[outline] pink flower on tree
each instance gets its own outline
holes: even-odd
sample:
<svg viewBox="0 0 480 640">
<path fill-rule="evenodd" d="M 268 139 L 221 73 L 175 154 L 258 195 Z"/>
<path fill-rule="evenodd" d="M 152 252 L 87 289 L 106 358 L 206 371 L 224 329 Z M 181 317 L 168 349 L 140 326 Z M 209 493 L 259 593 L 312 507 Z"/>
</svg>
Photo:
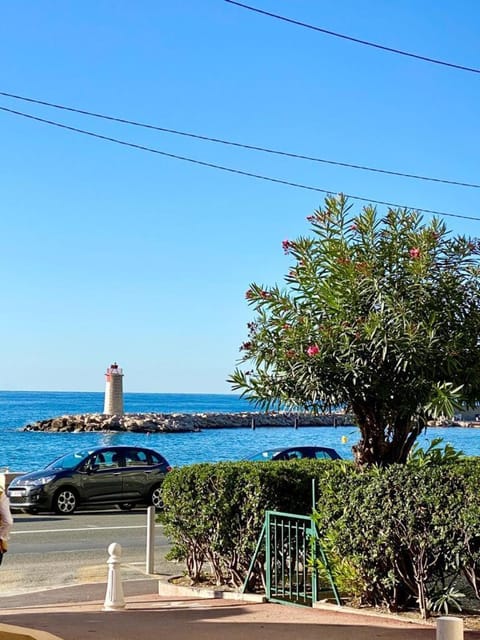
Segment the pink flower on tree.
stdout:
<svg viewBox="0 0 480 640">
<path fill-rule="evenodd" d="M 307 355 L 311 357 L 312 357 L 318 354 L 320 351 L 319 347 L 316 345 L 310 345 L 307 349 Z"/>
<path fill-rule="evenodd" d="M 420 257 L 420 249 L 415 247 L 411 249 L 410 248 L 409 254 L 412 259 L 416 259 Z"/>
<path fill-rule="evenodd" d="M 251 299 L 253 296 L 254 295 L 252 290 L 250 289 L 248 289 L 245 294 L 245 298 L 247 299 Z"/>
<path fill-rule="evenodd" d="M 282 241 L 282 247 L 285 254 L 288 254 L 293 246 L 293 243 L 289 240 L 288 239 Z"/>
</svg>

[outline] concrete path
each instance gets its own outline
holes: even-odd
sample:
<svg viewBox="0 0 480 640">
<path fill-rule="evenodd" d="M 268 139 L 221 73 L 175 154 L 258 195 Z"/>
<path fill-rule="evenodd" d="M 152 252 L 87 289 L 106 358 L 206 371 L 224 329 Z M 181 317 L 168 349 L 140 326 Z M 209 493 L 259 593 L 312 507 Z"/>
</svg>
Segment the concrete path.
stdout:
<svg viewBox="0 0 480 640">
<path fill-rule="evenodd" d="M 34 634 L 33 630 L 50 634 L 66 640 L 100 639 L 105 640 L 132 640 L 165 638 L 171 640 L 352 640 L 435 640 L 435 628 L 431 625 L 423 625 L 384 617 L 349 613 L 336 609 L 329 611 L 281 605 L 183 597 L 179 599 L 157 595 L 157 580 L 141 580 L 124 583 L 126 610 L 107 613 L 102 610 L 106 588 L 106 584 L 89 584 L 15 596 L 0 598 L 0 640 L 20 640 L 21 636 L 8 634 L 9 629 L 3 625 L 17 625 L 24 628 L 24 640 L 43 637 Z M 466 640 L 480 639 L 480 631 L 465 631 Z M 44 640 L 52 636 L 43 635 Z"/>
</svg>

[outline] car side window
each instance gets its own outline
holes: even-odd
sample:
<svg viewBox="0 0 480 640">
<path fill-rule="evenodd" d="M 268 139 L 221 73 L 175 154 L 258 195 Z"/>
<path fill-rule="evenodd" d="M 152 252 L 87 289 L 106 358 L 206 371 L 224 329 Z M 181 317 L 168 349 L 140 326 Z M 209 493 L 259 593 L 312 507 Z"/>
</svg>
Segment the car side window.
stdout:
<svg viewBox="0 0 480 640">
<path fill-rule="evenodd" d="M 323 451 L 316 451 L 315 454 L 315 458 L 318 459 L 330 459 L 330 457 L 327 452 Z"/>
<path fill-rule="evenodd" d="M 89 465 L 94 468 L 99 469 L 103 468 L 105 464 L 105 458 L 103 454 L 104 453 L 97 453 L 91 457 L 89 461 Z"/>
<path fill-rule="evenodd" d="M 286 459 L 290 460 L 299 459 L 303 458 L 304 457 L 301 451 L 295 450 L 293 450 L 288 452 Z"/>
<path fill-rule="evenodd" d="M 285 460 L 289 460 L 290 458 L 290 452 L 281 452 L 279 453 L 274 455 L 273 458 L 275 460 L 283 461 Z"/>
<path fill-rule="evenodd" d="M 146 451 L 140 450 L 128 450 L 125 455 L 125 462 L 126 466 L 148 466 L 149 464 L 148 455 Z"/>
<path fill-rule="evenodd" d="M 93 464 L 100 470 L 107 470 L 113 468 L 118 468 L 120 465 L 120 457 L 118 453 L 114 451 L 104 451 L 96 454 L 93 458 Z"/>
</svg>

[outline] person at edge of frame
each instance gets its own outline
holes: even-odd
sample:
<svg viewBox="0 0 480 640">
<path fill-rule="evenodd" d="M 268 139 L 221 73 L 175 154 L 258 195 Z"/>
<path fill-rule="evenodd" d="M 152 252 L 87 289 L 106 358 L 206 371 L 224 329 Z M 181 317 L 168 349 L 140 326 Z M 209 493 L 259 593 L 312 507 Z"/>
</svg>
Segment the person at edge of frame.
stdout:
<svg viewBox="0 0 480 640">
<path fill-rule="evenodd" d="M 6 553 L 8 549 L 8 544 L 9 534 L 13 524 L 13 520 L 10 509 L 9 501 L 2 487 L 0 487 L 0 565 L 2 562 L 4 553 Z"/>
</svg>

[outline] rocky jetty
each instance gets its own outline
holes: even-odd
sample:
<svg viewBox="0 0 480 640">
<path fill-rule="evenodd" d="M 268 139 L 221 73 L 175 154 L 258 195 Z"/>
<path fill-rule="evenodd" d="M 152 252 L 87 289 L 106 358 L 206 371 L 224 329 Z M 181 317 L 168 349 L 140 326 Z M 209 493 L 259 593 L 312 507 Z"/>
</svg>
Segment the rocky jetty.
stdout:
<svg viewBox="0 0 480 640">
<path fill-rule="evenodd" d="M 191 432 L 209 429 L 249 427 L 275 427 L 351 425 L 353 421 L 351 416 L 345 414 L 315 415 L 303 413 L 297 413 L 271 412 L 267 413 L 253 412 L 235 413 L 130 413 L 122 415 L 89 414 L 65 415 L 35 422 L 22 427 L 24 431 L 67 432 L 115 431 L 120 432 Z"/>
</svg>

